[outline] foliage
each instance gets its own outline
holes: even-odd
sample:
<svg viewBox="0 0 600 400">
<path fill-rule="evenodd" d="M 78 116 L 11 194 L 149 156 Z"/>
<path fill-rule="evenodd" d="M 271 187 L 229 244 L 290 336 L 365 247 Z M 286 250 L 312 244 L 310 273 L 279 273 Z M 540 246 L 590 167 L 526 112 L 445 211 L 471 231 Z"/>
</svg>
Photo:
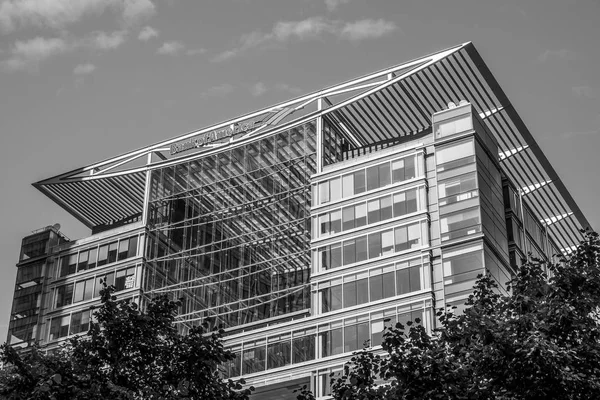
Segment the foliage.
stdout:
<svg viewBox="0 0 600 400">
<path fill-rule="evenodd" d="M 431 337 L 419 323 L 406 322 L 411 328 L 407 334 L 401 322 L 385 332 L 382 345 L 383 351 L 363 350 L 355 353 L 352 358 L 344 367 L 343 376 L 332 380 L 332 394 L 335 399 L 505 399 L 587 399 L 600 398 L 600 327 L 598 323 L 600 299 L 600 241 L 596 233 L 586 232 L 586 238 L 569 258 L 547 266 L 538 261 L 526 263 L 508 285 L 509 296 L 501 294 L 493 278 L 488 275 L 479 278 L 463 314 L 457 316 L 450 310 L 438 312 L 439 326 Z M 296 397 L 300 400 L 309 400 L 305 392 Z"/>
<path fill-rule="evenodd" d="M 94 314 L 97 322 L 92 323 L 87 336 L 75 337 L 55 352 L 47 353 L 36 347 L 21 355 L 5 343 L 0 349 L 2 362 L 5 366 L 0 376 L 0 397 L 10 399 L 144 399 L 247 399 L 253 388 L 243 389 L 243 381 L 222 380 L 218 372 L 218 365 L 235 357 L 233 353 L 224 349 L 222 342 L 222 329 L 209 331 L 207 323 L 193 329 L 185 336 L 179 335 L 174 323 L 180 303 L 169 300 L 166 296 L 157 297 L 150 301 L 145 312 L 140 310 L 135 303 L 128 301 L 117 301 L 113 294 L 113 286 L 101 290 L 102 304 Z"/>
</svg>

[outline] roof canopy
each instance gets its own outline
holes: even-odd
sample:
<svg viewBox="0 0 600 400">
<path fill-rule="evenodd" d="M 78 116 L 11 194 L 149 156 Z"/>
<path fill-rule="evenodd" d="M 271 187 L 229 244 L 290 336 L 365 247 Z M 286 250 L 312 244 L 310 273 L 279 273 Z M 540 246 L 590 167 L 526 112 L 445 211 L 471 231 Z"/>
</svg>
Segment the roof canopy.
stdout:
<svg viewBox="0 0 600 400">
<path fill-rule="evenodd" d="M 47 195 L 90 228 L 109 223 L 143 211 L 145 179 L 147 170 L 188 160 L 273 133 L 321 116 L 341 127 L 345 138 L 357 148 L 404 137 L 408 139 L 431 130 L 431 115 L 445 108 L 448 103 L 466 100 L 472 104 L 496 138 L 500 147 L 499 159 L 512 182 L 522 188 L 525 197 L 535 213 L 550 227 L 549 231 L 556 243 L 563 248 L 572 247 L 581 235 L 579 230 L 590 225 L 471 42 L 461 45 L 383 70 L 233 119 L 35 183 L 34 186 Z"/>
</svg>

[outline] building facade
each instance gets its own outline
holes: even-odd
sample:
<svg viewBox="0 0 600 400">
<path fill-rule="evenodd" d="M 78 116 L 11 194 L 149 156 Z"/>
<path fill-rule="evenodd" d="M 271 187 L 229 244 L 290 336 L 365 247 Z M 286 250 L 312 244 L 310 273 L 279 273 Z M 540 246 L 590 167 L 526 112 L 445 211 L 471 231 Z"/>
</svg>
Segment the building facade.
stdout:
<svg viewBox="0 0 600 400">
<path fill-rule="evenodd" d="M 580 229 L 590 226 L 472 44 L 467 43 L 193 132 L 33 184 L 92 230 L 90 237 L 69 241 L 54 225 L 23 239 L 8 341 L 18 347 L 37 341 L 51 347 L 68 337 L 87 331 L 92 314 L 89 308 L 99 302 L 100 279 L 115 285 L 119 298 L 130 298 L 142 303 L 158 293 L 184 299 L 177 322 L 182 334 L 207 318 L 227 329 L 226 345 L 239 356 L 223 368 L 224 377 L 243 377 L 257 388 L 257 398 L 287 398 L 296 387 L 307 383 L 319 397 L 328 394 L 329 373 L 340 371 L 344 361 L 368 339 L 377 348 L 385 325 L 420 318 L 427 329 L 436 327 L 435 310 L 450 304 L 461 308 L 478 275 L 488 270 L 502 288 L 525 257 L 548 259 L 571 250 L 581 239 Z"/>
</svg>

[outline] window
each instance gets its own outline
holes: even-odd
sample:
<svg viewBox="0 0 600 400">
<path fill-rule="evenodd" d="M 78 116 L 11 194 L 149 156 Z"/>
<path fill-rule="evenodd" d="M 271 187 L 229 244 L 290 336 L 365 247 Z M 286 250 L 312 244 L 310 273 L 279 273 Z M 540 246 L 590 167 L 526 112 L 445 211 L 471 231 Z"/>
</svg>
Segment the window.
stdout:
<svg viewBox="0 0 600 400">
<path fill-rule="evenodd" d="M 381 345 L 384 331 L 384 327 L 390 328 L 394 326 L 396 322 L 396 316 L 391 316 L 391 317 L 374 321 L 371 322 L 371 345 L 376 346 Z"/>
<path fill-rule="evenodd" d="M 354 172 L 354 194 L 357 194 L 362 193 L 366 190 L 365 175 L 365 170 L 361 170 Z"/>
<path fill-rule="evenodd" d="M 342 194 L 344 198 L 354 195 L 354 174 L 352 173 L 350 174 L 344 175 L 342 178 L 342 185 L 343 189 Z"/>
<path fill-rule="evenodd" d="M 438 167 L 438 172 L 455 168 L 474 162 L 474 146 L 472 141 L 465 141 L 454 145 L 438 149 L 436 153 L 436 159 Z"/>
<path fill-rule="evenodd" d="M 355 227 L 357 228 L 363 226 L 367 224 L 367 208 L 365 203 L 355 205 L 354 213 L 355 211 Z"/>
<path fill-rule="evenodd" d="M 70 330 L 70 334 L 75 334 L 83 332 L 87 332 L 89 330 L 90 324 L 91 310 L 83 311 L 73 313 L 71 317 Z"/>
<path fill-rule="evenodd" d="M 462 115 L 449 120 L 444 121 L 438 124 L 434 128 L 437 138 L 447 137 L 458 133 L 473 129 L 471 114 Z"/>
<path fill-rule="evenodd" d="M 397 252 L 413 248 L 420 246 L 421 242 L 420 228 L 420 224 L 414 224 L 412 225 L 395 228 L 394 235 L 395 239 L 395 251 Z"/>
<path fill-rule="evenodd" d="M 392 182 L 395 183 L 411 179 L 416 176 L 415 161 L 415 157 L 409 157 L 404 159 L 396 160 L 392 161 L 391 166 Z"/>
<path fill-rule="evenodd" d="M 98 250 L 96 247 L 89 250 L 88 261 L 87 269 L 92 269 L 96 267 L 96 263 L 97 259 Z"/>
<path fill-rule="evenodd" d="M 119 241 L 118 250 L 118 254 L 117 258 L 119 261 L 127 258 L 128 257 L 129 249 L 129 239 L 123 239 Z"/>
<path fill-rule="evenodd" d="M 333 179 L 329 181 L 330 187 L 330 201 L 335 201 L 340 199 L 342 194 L 341 182 L 341 178 L 338 177 Z"/>
<path fill-rule="evenodd" d="M 477 275 L 484 272 L 484 268 L 483 253 L 480 246 L 474 246 L 476 247 L 460 248 L 455 250 L 443 252 L 443 269 L 444 281 L 446 285 L 453 284 L 476 279 Z"/>
<path fill-rule="evenodd" d="M 476 197 L 478 195 L 477 188 L 477 178 L 475 173 L 468 174 L 452 178 L 439 183 L 439 193 L 440 205 L 450 204 Z"/>
<path fill-rule="evenodd" d="M 416 266 L 414 267 L 406 268 L 396 271 L 397 286 L 399 295 L 409 293 L 415 291 L 421 290 L 420 267 Z"/>
<path fill-rule="evenodd" d="M 341 214 L 342 214 L 341 210 L 337 210 L 330 213 L 330 229 L 331 233 L 337 233 L 341 232 L 342 228 L 341 223 Z"/>
<path fill-rule="evenodd" d="M 329 203 L 329 183 L 327 180 L 326 182 L 322 182 L 318 184 L 319 188 L 319 204 Z"/>
<path fill-rule="evenodd" d="M 59 277 L 63 277 L 75 273 L 77 268 L 78 254 L 77 253 L 64 256 L 60 259 Z"/>
<path fill-rule="evenodd" d="M 267 369 L 282 367 L 291 363 L 291 342 L 288 340 L 275 343 L 272 343 L 267 346 Z"/>
<path fill-rule="evenodd" d="M 135 268 L 129 268 L 121 270 L 116 273 L 115 284 L 114 282 L 116 291 L 119 291 L 131 288 L 133 288 L 135 284 L 134 280 Z"/>
<path fill-rule="evenodd" d="M 368 215 L 368 220 L 369 224 L 377 223 L 377 222 L 381 221 L 380 208 L 380 203 L 379 198 L 375 200 L 370 201 L 367 203 Z"/>
<path fill-rule="evenodd" d="M 54 304 L 54 308 L 62 307 L 68 305 L 72 304 L 73 300 L 73 292 L 74 286 L 73 283 L 61 286 L 55 288 Z"/>
<path fill-rule="evenodd" d="M 355 226 L 355 206 L 350 206 L 342 209 L 342 227 L 344 231 L 346 230 L 353 229 Z"/>
<path fill-rule="evenodd" d="M 112 243 L 110 243 L 108 249 L 108 263 L 112 263 L 117 261 L 118 245 L 117 241 Z"/>
<path fill-rule="evenodd" d="M 473 208 L 468 210 L 462 211 L 441 217 L 440 222 L 442 237 L 441 236 L 442 241 L 473 234 L 481 231 L 479 208 Z"/>
<path fill-rule="evenodd" d="M 342 285 L 335 285 L 321 291 L 322 301 L 322 312 L 336 311 L 342 308 L 342 294 L 343 292 Z"/>
<path fill-rule="evenodd" d="M 320 339 L 322 351 L 323 352 L 322 356 L 325 357 L 333 355 L 340 354 L 343 352 L 343 332 L 341 327 L 334 329 L 319 334 Z"/>
<path fill-rule="evenodd" d="M 93 278 L 89 279 L 76 282 L 73 303 L 91 299 L 92 297 L 93 291 L 94 279 Z"/>
<path fill-rule="evenodd" d="M 88 259 L 89 253 L 87 250 L 85 251 L 80 252 L 79 257 L 77 268 L 77 271 L 84 271 L 87 269 L 88 265 Z"/>
<path fill-rule="evenodd" d="M 365 322 L 353 325 L 344 327 L 344 352 L 348 352 L 355 351 L 362 348 L 365 342 L 370 339 L 369 330 L 369 322 Z"/>
<path fill-rule="evenodd" d="M 262 346 L 251 349 L 245 350 L 244 349 L 242 359 L 242 374 L 247 374 L 264 371 L 265 369 L 265 348 L 266 347 Z"/>
<path fill-rule="evenodd" d="M 315 336 L 313 335 L 306 336 L 300 337 L 293 339 L 292 344 L 292 361 L 294 364 L 312 360 L 315 358 Z"/>
<path fill-rule="evenodd" d="M 343 242 L 343 264 L 346 265 L 356 262 L 356 244 L 355 240 L 348 240 Z"/>
<path fill-rule="evenodd" d="M 385 196 L 380 199 L 380 217 L 382 221 L 393 218 L 392 205 L 392 197 L 390 196 Z"/>
<path fill-rule="evenodd" d="M 101 266 L 107 264 L 108 254 L 108 244 L 99 247 L 98 255 L 98 259 L 97 266 Z"/>
<path fill-rule="evenodd" d="M 366 172 L 367 180 L 367 189 L 368 191 L 376 189 L 380 187 L 379 182 L 379 167 L 377 166 L 373 166 L 368 168 L 367 168 Z"/>
<path fill-rule="evenodd" d="M 50 341 L 59 339 L 60 338 L 65 337 L 69 335 L 69 315 L 61 316 L 52 318 L 50 325 L 49 339 Z"/>
</svg>

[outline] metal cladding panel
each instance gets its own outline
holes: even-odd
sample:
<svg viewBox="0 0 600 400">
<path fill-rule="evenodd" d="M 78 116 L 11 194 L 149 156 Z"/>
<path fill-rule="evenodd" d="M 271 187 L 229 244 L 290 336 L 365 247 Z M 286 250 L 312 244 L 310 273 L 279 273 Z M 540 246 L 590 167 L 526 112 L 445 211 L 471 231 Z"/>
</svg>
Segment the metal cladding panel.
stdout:
<svg viewBox="0 0 600 400">
<path fill-rule="evenodd" d="M 45 193 L 90 228 L 122 219 L 143 211 L 143 203 L 146 172 L 139 171 L 137 172 L 107 177 L 90 177 L 84 180 L 67 180 L 44 184 L 36 184 L 36 187 Z"/>
</svg>

